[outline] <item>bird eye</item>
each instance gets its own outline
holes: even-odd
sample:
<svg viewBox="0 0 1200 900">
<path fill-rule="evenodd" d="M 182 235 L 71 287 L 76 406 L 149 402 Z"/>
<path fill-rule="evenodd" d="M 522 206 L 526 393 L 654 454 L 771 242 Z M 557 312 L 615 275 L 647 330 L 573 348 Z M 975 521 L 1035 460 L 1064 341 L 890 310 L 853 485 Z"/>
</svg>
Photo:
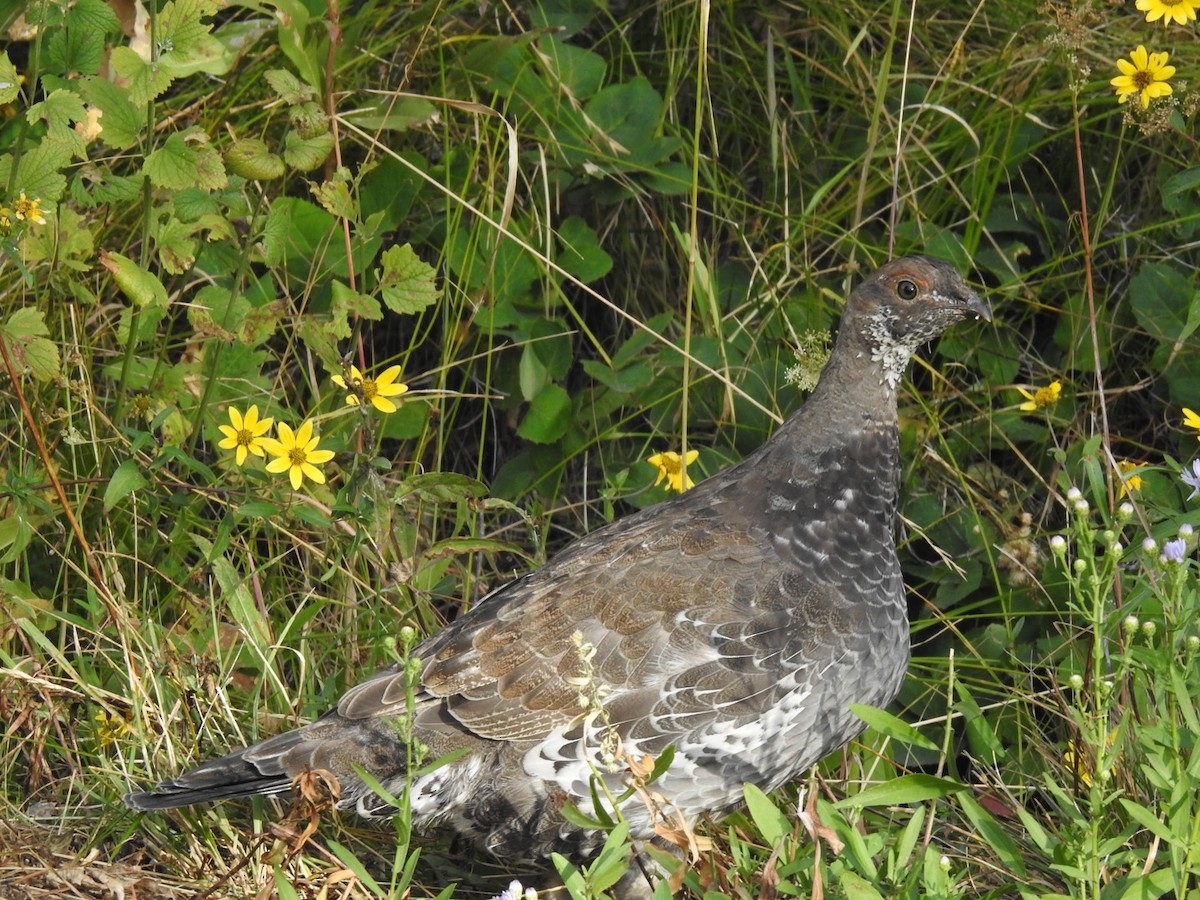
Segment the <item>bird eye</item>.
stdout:
<svg viewBox="0 0 1200 900">
<path fill-rule="evenodd" d="M 899 281 L 896 288 L 898 296 L 905 300 L 912 300 L 918 295 L 918 286 L 912 281 L 907 279 Z"/>
</svg>

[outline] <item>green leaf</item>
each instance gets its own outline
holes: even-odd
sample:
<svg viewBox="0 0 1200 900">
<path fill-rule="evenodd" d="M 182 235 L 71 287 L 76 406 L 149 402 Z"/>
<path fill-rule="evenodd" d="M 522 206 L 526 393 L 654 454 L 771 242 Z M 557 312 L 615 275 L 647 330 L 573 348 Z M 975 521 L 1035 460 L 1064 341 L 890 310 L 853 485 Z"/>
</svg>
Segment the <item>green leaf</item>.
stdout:
<svg viewBox="0 0 1200 900">
<path fill-rule="evenodd" d="M 310 171 L 322 165 L 333 149 L 334 143 L 333 135 L 327 133 L 308 138 L 304 138 L 294 132 L 289 132 L 285 139 L 284 162 L 300 171 Z"/>
<path fill-rule="evenodd" d="M 143 164 L 143 172 L 156 187 L 178 190 L 194 187 L 213 189 L 224 187 L 227 182 L 223 164 L 218 153 L 208 142 L 207 136 L 195 129 L 184 134 L 178 133 L 171 134 L 162 145 L 147 156 Z"/>
<path fill-rule="evenodd" d="M 937 744 L 924 736 L 918 729 L 887 712 L 878 708 L 856 704 L 851 704 L 850 708 L 852 712 L 880 734 L 905 744 L 919 747 L 936 752 L 940 749 Z"/>
<path fill-rule="evenodd" d="M 1168 826 L 1149 810 L 1143 806 L 1125 798 L 1117 799 L 1131 819 L 1170 845 L 1185 836 L 1174 834 Z"/>
<path fill-rule="evenodd" d="M 1200 324 L 1200 302 L 1192 280 L 1167 262 L 1153 262 L 1143 265 L 1130 281 L 1129 290 L 1130 306 L 1139 323 L 1145 331 L 1160 342 L 1173 344 L 1187 339 Z"/>
<path fill-rule="evenodd" d="M 110 272 L 123 294 L 134 304 L 141 307 L 157 307 L 165 310 L 168 304 L 168 296 L 165 288 L 157 277 L 124 255 L 113 252 L 101 251 L 99 258 L 100 264 Z"/>
<path fill-rule="evenodd" d="M 854 796 L 847 797 L 834 804 L 835 808 L 854 808 L 875 805 L 895 805 L 921 802 L 954 794 L 965 790 L 965 785 L 953 780 L 918 773 L 899 776 L 881 784 L 869 787 Z"/>
<path fill-rule="evenodd" d="M 134 145 L 146 123 L 145 118 L 130 101 L 127 92 L 107 79 L 96 76 L 88 76 L 80 80 L 80 90 L 86 101 L 102 113 L 99 122 L 101 128 L 100 139 L 107 145 L 116 149 L 125 149 Z"/>
<path fill-rule="evenodd" d="M 236 140 L 225 152 L 223 156 L 226 166 L 235 174 L 245 178 L 256 180 L 269 180 L 282 177 L 286 172 L 286 167 L 282 159 L 276 154 L 271 152 L 264 141 L 254 138 Z"/>
<path fill-rule="evenodd" d="M 376 270 L 381 295 L 388 308 L 395 312 L 412 314 L 422 311 L 437 302 L 439 296 L 434 269 L 418 257 L 410 244 L 389 247 L 381 256 L 382 268 Z"/>
<path fill-rule="evenodd" d="M 111 511 L 114 506 L 135 491 L 145 488 L 148 483 L 141 473 L 136 462 L 130 459 L 121 463 L 114 473 L 106 487 L 103 498 L 103 508 L 105 512 Z"/>
<path fill-rule="evenodd" d="M 332 215 L 352 221 L 358 221 L 359 212 L 357 204 L 351 193 L 350 176 L 349 171 L 343 167 L 339 167 L 332 178 L 312 187 L 311 192 L 318 203 Z"/>
<path fill-rule="evenodd" d="M 775 847 L 782 838 L 792 833 L 792 828 L 787 818 L 764 792 L 753 784 L 747 783 L 742 786 L 748 810 L 759 832 L 768 846 Z"/>
<path fill-rule="evenodd" d="M 158 63 L 152 65 L 148 63 L 132 49 L 126 46 L 113 48 L 110 55 L 110 64 L 115 72 L 128 84 L 127 95 L 130 102 L 138 109 L 144 109 L 149 103 L 167 90 L 173 81 L 173 77 L 169 69 Z"/>
<path fill-rule="evenodd" d="M 595 231 L 581 218 L 572 216 L 563 221 L 559 227 L 557 235 L 561 248 L 555 260 L 564 269 L 584 283 L 590 283 L 603 277 L 609 273 L 613 264 L 612 258 L 601 246 Z"/>
<path fill-rule="evenodd" d="M 6 105 L 12 102 L 20 95 L 20 77 L 8 56 L 7 49 L 0 56 L 0 104 Z"/>
<path fill-rule="evenodd" d="M 25 307 L 14 312 L 0 328 L 0 339 L 4 340 L 14 364 L 19 370 L 29 373 L 39 381 L 49 381 L 60 373 L 60 358 L 56 344 L 48 339 L 49 331 L 44 321 L 42 311 L 34 307 Z"/>
<path fill-rule="evenodd" d="M 331 332 L 340 339 L 347 339 L 352 331 L 348 318 L 353 315 L 372 321 L 382 320 L 383 314 L 378 301 L 373 297 L 353 291 L 345 283 L 335 279 L 331 284 Z"/>
<path fill-rule="evenodd" d="M 314 88 L 301 81 L 289 71 L 281 69 L 273 69 L 266 72 L 264 78 L 273 91 L 287 104 L 292 105 L 313 100 L 317 96 Z"/>
<path fill-rule="evenodd" d="M 995 818 L 976 801 L 970 792 L 965 790 L 958 794 L 958 802 L 975 829 L 979 838 L 983 840 L 1011 871 L 1022 878 L 1026 877 L 1026 867 L 1021 851 L 1006 830 L 996 822 Z"/>
<path fill-rule="evenodd" d="M 863 877 L 847 869 L 842 871 L 837 877 L 837 883 L 842 889 L 847 900 L 883 900 L 883 896 Z"/>
<path fill-rule="evenodd" d="M 555 384 L 549 384 L 535 397 L 517 430 L 519 436 L 534 443 L 543 444 L 553 443 L 565 434 L 571 420 L 571 399 L 563 388 Z"/>
</svg>

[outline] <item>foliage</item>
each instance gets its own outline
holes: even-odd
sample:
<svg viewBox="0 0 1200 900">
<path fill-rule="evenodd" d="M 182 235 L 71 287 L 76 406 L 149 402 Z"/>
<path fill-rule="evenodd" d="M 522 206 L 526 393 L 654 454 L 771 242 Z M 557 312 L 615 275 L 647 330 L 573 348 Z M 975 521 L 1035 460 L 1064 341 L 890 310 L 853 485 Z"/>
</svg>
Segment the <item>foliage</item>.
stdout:
<svg viewBox="0 0 1200 900">
<path fill-rule="evenodd" d="M 891 712 L 861 710 L 870 730 L 793 794 L 748 793 L 746 810 L 690 836 L 688 860 L 658 859 L 690 896 L 1189 897 L 1200 889 L 1197 621 L 1196 502 L 1181 480 L 1198 448 L 1184 413 L 1200 396 L 1200 167 L 1193 140 L 1200 55 L 1192 4 L 993 3 L 908 17 L 908 5 L 630 4 L 544 0 L 525 9 L 474 3 L 151 2 L 39 0 L 0 6 L 9 41 L 0 58 L 0 317 L 6 439 L 0 446 L 0 805 L 0 860 L 37 858 L 49 823 L 75 822 L 74 856 L 242 896 L 348 890 L 355 896 L 498 894 L 511 876 L 411 832 L 405 815 L 383 836 L 299 804 L 281 829 L 262 805 L 139 817 L 118 808 L 124 790 L 321 713 L 347 687 L 577 535 L 739 460 L 803 399 L 848 286 L 886 256 L 920 251 L 951 259 L 986 290 L 996 323 L 957 329 L 928 352 L 902 399 L 905 541 L 915 659 L 901 700 Z M 574 897 L 603 896 L 633 863 L 623 824 L 609 820 L 606 850 L 590 865 L 522 876 L 523 885 L 561 878 Z"/>
</svg>

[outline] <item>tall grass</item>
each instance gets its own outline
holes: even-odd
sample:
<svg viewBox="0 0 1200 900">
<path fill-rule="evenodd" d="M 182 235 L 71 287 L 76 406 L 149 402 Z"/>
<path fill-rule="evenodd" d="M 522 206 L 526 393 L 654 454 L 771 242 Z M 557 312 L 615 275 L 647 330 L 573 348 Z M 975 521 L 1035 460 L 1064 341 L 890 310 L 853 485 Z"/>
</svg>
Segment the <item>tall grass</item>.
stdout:
<svg viewBox="0 0 1200 900">
<path fill-rule="evenodd" d="M 474 3 L 158 5 L 146 63 L 105 5 L 38 0 L 5 15 L 13 38 L 0 65 L 0 332 L 7 389 L 0 457 L 0 874 L 41 897 L 118 878 L 146 897 L 199 887 L 214 896 L 493 896 L 513 874 L 451 842 L 260 802 L 137 817 L 118 802 L 126 790 L 319 715 L 352 683 L 405 654 L 404 636 L 430 634 L 484 593 L 605 521 L 667 496 L 645 458 L 661 450 L 699 449 L 695 480 L 751 451 L 804 397 L 789 381 L 797 347 L 819 345 L 856 278 L 889 256 L 921 251 L 952 260 L 988 293 L 997 322 L 948 335 L 915 366 L 902 398 L 904 567 L 910 591 L 915 661 L 898 705 L 800 785 L 703 829 L 703 852 L 676 875 L 691 896 L 1188 897 L 1200 888 L 1195 545 L 1196 503 L 1180 480 L 1197 446 L 1182 414 L 1200 395 L 1196 288 L 1195 25 L 1150 26 L 1131 5 L 988 3 L 956 10 L 889 5 L 536 3 L 530 10 Z M 311 420 L 333 460 L 297 491 L 253 454 L 239 467 L 217 428 L 251 405 L 280 424 Z M 1119 105 L 1108 81 L 1139 42 L 1178 66 L 1170 98 Z M 352 364 L 372 378 L 397 364 L 409 389 L 388 414 L 335 386 Z M 630 861 L 619 829 L 596 867 L 560 873 L 576 896 L 599 896 Z M 557 876 L 517 873 L 540 888 Z"/>
</svg>

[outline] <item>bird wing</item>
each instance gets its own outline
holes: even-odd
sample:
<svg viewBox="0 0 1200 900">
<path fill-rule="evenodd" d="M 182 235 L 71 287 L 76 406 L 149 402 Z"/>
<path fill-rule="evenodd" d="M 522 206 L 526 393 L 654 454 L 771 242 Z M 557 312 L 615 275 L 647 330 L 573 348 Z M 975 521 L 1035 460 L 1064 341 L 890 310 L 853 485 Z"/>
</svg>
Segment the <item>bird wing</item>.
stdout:
<svg viewBox="0 0 1200 900">
<path fill-rule="evenodd" d="M 418 714 L 417 729 L 463 730 L 485 740 L 538 743 L 550 737 L 562 746 L 541 752 L 575 754 L 585 712 L 603 705 L 605 723 L 641 752 L 656 754 L 677 740 L 705 741 L 713 728 L 741 727 L 779 704 L 782 693 L 806 694 L 810 677 L 834 665 L 854 667 L 871 652 L 870 639 L 885 623 L 868 621 L 891 601 L 888 621 L 895 618 L 894 598 L 901 586 L 890 535 L 891 516 L 876 509 L 892 494 L 871 498 L 845 493 L 845 478 L 830 477 L 855 462 L 843 448 L 806 461 L 762 459 L 764 451 L 670 502 L 677 508 L 634 514 L 585 537 L 542 568 L 495 591 L 465 616 L 417 648 L 423 665 L 417 689 L 425 704 Z M 404 672 L 396 667 L 348 691 L 338 705 L 339 716 L 356 719 L 399 714 L 405 698 Z M 887 435 L 864 436 L 852 454 L 887 465 Z M 878 595 L 878 602 L 846 603 L 859 594 Z"/>
</svg>

